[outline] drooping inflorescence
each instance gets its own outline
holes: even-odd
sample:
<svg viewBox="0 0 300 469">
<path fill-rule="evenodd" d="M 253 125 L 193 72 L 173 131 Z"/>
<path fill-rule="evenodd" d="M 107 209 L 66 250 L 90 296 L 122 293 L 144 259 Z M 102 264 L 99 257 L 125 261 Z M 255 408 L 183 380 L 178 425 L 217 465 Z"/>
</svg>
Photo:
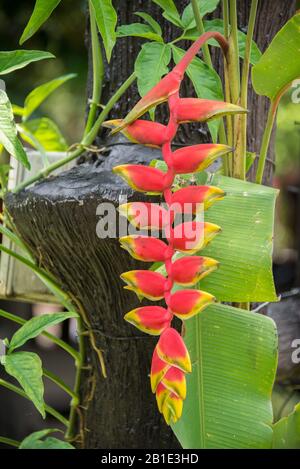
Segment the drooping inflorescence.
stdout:
<svg viewBox="0 0 300 469">
<path fill-rule="evenodd" d="M 114 172 L 123 177 L 134 190 L 147 193 L 163 195 L 166 207 L 152 203 L 134 202 L 121 205 L 119 209 L 137 229 L 153 229 L 163 231 L 166 241 L 150 236 L 136 235 L 126 236 L 120 239 L 121 244 L 135 259 L 147 262 L 164 262 L 166 275 L 156 272 L 144 270 L 136 270 L 124 273 L 120 276 L 126 283 L 126 288 L 135 292 L 139 298 L 146 298 L 153 301 L 164 299 L 166 306 L 142 306 L 127 313 L 125 319 L 144 332 L 154 335 L 160 336 L 153 354 L 150 377 L 152 391 L 156 394 L 157 404 L 167 423 L 176 422 L 182 414 L 183 402 L 186 396 L 186 381 L 185 374 L 193 371 L 188 351 L 180 334 L 171 326 L 174 315 L 184 321 L 201 312 L 216 299 L 212 295 L 203 291 L 191 288 L 200 280 L 218 267 L 218 262 L 213 259 L 194 255 L 209 243 L 221 230 L 219 226 L 194 219 L 178 224 L 173 223 L 177 214 L 195 216 L 199 210 L 206 209 L 215 202 L 222 199 L 225 194 L 220 188 L 209 186 L 190 186 L 174 191 L 173 186 L 175 175 L 192 173 L 206 169 L 215 159 L 232 151 L 226 144 L 205 144 L 195 145 L 172 151 L 171 144 L 181 123 L 194 121 L 203 122 L 228 114 L 246 112 L 241 108 L 230 103 L 192 98 L 179 98 L 179 88 L 187 67 L 205 41 L 214 36 L 226 50 L 226 40 L 219 33 L 206 33 L 193 44 L 176 67 L 139 101 L 125 119 L 109 121 L 104 124 L 113 129 L 113 133 L 121 131 L 131 140 L 137 143 L 161 148 L 167 171 L 140 165 L 126 164 L 115 167 Z M 137 119 L 151 107 L 167 100 L 170 113 L 168 125 Z M 177 251 L 188 254 L 176 260 L 174 256 Z M 185 287 L 185 289 L 174 291 L 175 284 Z"/>
</svg>

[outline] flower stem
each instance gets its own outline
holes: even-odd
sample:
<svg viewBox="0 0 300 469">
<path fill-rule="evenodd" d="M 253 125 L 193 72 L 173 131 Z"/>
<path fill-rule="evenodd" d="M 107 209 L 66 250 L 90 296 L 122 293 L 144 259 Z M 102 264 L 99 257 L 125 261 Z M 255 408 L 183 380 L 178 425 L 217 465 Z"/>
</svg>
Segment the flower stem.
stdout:
<svg viewBox="0 0 300 469">
<path fill-rule="evenodd" d="M 250 12 L 246 42 L 245 53 L 242 72 L 241 91 L 240 105 L 244 108 L 247 109 L 248 93 L 248 84 L 250 64 L 251 48 L 255 23 L 257 8 L 258 4 L 258 0 L 252 0 Z M 238 134 L 237 139 L 236 156 L 235 177 L 245 180 L 246 172 L 246 162 L 247 140 L 247 114 L 243 114 L 239 116 Z"/>
<path fill-rule="evenodd" d="M 98 106 L 100 102 L 102 91 L 102 86 L 104 74 L 104 68 L 101 48 L 98 36 L 98 30 L 96 22 L 94 8 L 89 0 L 90 25 L 91 35 L 92 52 L 93 74 L 93 87 L 92 96 L 90 104 L 90 108 L 84 132 L 84 136 L 90 131 L 95 121 Z"/>
</svg>

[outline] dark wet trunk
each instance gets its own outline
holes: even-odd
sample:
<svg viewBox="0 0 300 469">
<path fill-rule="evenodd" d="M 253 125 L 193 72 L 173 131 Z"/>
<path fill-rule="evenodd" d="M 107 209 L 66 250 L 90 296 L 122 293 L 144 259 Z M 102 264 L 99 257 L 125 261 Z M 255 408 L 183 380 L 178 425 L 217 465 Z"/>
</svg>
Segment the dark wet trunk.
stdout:
<svg viewBox="0 0 300 469">
<path fill-rule="evenodd" d="M 138 302 L 134 295 L 123 290 L 119 276 L 121 272 L 137 267 L 137 263 L 121 250 L 116 239 L 101 239 L 97 236 L 96 229 L 99 218 L 97 207 L 104 202 L 111 202 L 117 207 L 121 193 L 137 198 L 111 171 L 111 167 L 120 162 L 146 162 L 158 156 L 158 151 L 130 145 L 117 145 L 112 147 L 106 156 L 84 163 L 60 176 L 45 181 L 26 191 L 8 198 L 7 205 L 23 238 L 37 254 L 43 265 L 57 277 L 65 289 L 73 294 L 82 304 L 95 335 L 97 347 L 103 350 L 108 378 L 104 379 L 101 374 L 96 354 L 87 341 L 88 363 L 92 369 L 84 372 L 81 390 L 82 402 L 80 413 L 85 448 L 175 448 L 177 443 L 169 428 L 164 424 L 156 409 L 155 399 L 151 393 L 148 376 L 155 339 L 138 332 L 123 320 L 124 313 L 137 306 Z M 106 71 L 104 98 L 108 98 L 132 71 L 135 57 L 141 44 L 136 38 L 121 39 L 114 51 L 111 65 Z M 293 5 L 282 1 L 266 0 L 260 3 L 255 37 L 262 50 L 293 11 Z M 150 1 L 131 0 L 126 2 L 114 1 L 118 7 L 121 24 L 134 22 L 133 12 L 142 10 L 148 12 L 162 24 L 166 41 L 175 35 L 173 27 L 162 19 L 161 10 Z M 256 97 L 250 92 L 249 109 L 256 109 L 249 116 L 249 150 L 258 151 L 267 112 L 268 104 L 265 99 Z M 133 86 L 111 113 L 111 117 L 123 117 L 138 99 L 137 91 Z M 205 141 L 208 134 L 186 128 L 179 134 L 180 142 Z M 238 2 L 240 26 L 246 28 L 250 1 Z M 213 56 L 218 68 L 222 66 L 218 52 Z M 269 163 L 267 180 L 270 181 L 273 165 Z M 180 11 L 187 1 L 176 2 Z M 96 143 L 100 143 L 105 137 L 102 133 Z M 163 111 L 157 116 L 165 119 Z M 269 158 L 273 158 L 272 150 Z"/>
</svg>

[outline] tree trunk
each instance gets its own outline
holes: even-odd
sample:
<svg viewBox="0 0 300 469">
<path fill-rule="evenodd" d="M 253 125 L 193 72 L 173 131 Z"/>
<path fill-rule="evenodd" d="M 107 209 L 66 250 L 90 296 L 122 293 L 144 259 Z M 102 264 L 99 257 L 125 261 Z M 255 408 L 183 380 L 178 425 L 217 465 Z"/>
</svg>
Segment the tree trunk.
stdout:
<svg viewBox="0 0 300 469">
<path fill-rule="evenodd" d="M 106 155 L 98 158 L 87 158 L 84 163 L 61 175 L 42 182 L 16 195 L 9 195 L 6 202 L 20 233 L 43 265 L 57 277 L 65 289 L 73 294 L 81 304 L 94 333 L 97 347 L 103 351 L 108 376 L 105 380 L 101 373 L 96 352 L 86 339 L 86 344 L 89 369 L 84 370 L 81 391 L 82 402 L 79 423 L 82 439 L 81 444 L 86 448 L 175 448 L 178 444 L 170 429 L 165 425 L 156 408 L 155 397 L 151 394 L 148 376 L 152 353 L 156 342 L 155 338 L 138 332 L 123 320 L 124 313 L 139 305 L 134 295 L 123 289 L 119 276 L 122 272 L 142 266 L 120 249 L 117 239 L 102 239 L 97 237 L 96 230 L 98 220 L 97 207 L 106 201 L 118 206 L 120 194 L 127 195 L 130 200 L 137 200 L 138 195 L 134 193 L 111 172 L 111 168 L 121 162 L 148 162 L 160 156 L 158 150 L 125 144 L 123 139 L 118 136 Z M 282 0 L 267 0 L 259 2 L 258 17 L 255 38 L 263 51 L 276 32 L 293 13 L 294 2 L 287 3 Z M 104 97 L 108 98 L 132 71 L 135 57 L 141 42 L 135 38 L 121 39 L 114 51 L 111 64 L 106 70 Z M 170 40 L 175 34 L 173 27 L 162 18 L 160 9 L 150 1 L 131 0 L 126 2 L 114 1 L 122 24 L 136 21 L 133 12 L 143 10 L 153 15 L 163 27 L 165 39 Z M 257 97 L 250 91 L 248 108 L 252 111 L 249 117 L 249 151 L 258 151 L 266 118 L 268 103 L 264 98 Z M 111 117 L 123 117 L 138 99 L 135 87 L 125 95 L 111 113 Z M 184 127 L 179 136 L 180 142 L 207 141 L 207 132 L 191 132 L 190 128 Z M 246 28 L 250 2 L 249 0 L 238 3 L 240 26 Z M 107 143 L 105 134 L 101 133 L 96 143 L 100 144 Z M 273 166 L 268 164 L 267 182 L 271 177 Z M 177 4 L 179 10 L 189 2 L 180 0 Z M 214 53 L 214 62 L 220 64 L 219 53 Z M 165 118 L 162 110 L 158 116 Z M 273 158 L 272 150 L 269 158 Z"/>
</svg>

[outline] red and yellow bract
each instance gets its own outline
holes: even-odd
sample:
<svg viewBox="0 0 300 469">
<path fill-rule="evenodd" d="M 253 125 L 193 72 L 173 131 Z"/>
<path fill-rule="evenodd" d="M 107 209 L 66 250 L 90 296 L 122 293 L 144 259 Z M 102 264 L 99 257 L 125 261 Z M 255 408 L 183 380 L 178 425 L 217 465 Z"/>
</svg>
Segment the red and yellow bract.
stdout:
<svg viewBox="0 0 300 469">
<path fill-rule="evenodd" d="M 121 245 L 136 259 L 147 262 L 163 262 L 165 266 L 165 276 L 160 273 L 142 270 L 134 270 L 120 275 L 126 283 L 126 288 L 135 292 L 139 298 L 146 298 L 153 301 L 164 299 L 167 307 L 155 306 L 142 306 L 127 313 L 124 318 L 144 332 L 160 336 L 153 354 L 150 377 L 152 390 L 156 395 L 158 408 L 168 424 L 176 422 L 182 414 L 183 402 L 186 396 L 186 381 L 185 374 L 193 371 L 189 354 L 182 337 L 171 325 L 174 315 L 184 320 L 198 314 L 216 300 L 210 293 L 194 289 L 173 290 L 176 283 L 185 287 L 191 287 L 218 267 L 218 261 L 207 257 L 186 255 L 196 253 L 207 245 L 222 229 L 214 224 L 196 220 L 186 221 L 180 224 L 174 224 L 175 214 L 182 213 L 195 215 L 211 206 L 215 202 L 223 199 L 226 193 L 220 188 L 208 186 L 192 186 L 173 191 L 174 178 L 177 174 L 192 173 L 205 169 L 217 158 L 233 151 L 226 144 L 204 144 L 189 146 L 173 152 L 171 145 L 180 123 L 185 122 L 206 121 L 228 114 L 247 112 L 240 107 L 230 103 L 192 98 L 180 98 L 179 89 L 186 69 L 200 48 L 208 39 L 215 38 L 226 53 L 227 43 L 224 37 L 218 33 L 209 32 L 201 36 L 190 48 L 176 67 L 139 101 L 125 118 L 106 122 L 104 125 L 113 129 L 112 134 L 121 131 L 131 140 L 137 143 L 161 148 L 167 171 L 140 165 L 125 164 L 114 168 L 114 172 L 123 177 L 133 189 L 142 192 L 163 195 L 166 208 L 151 203 L 133 202 L 120 206 L 119 210 L 136 228 L 165 230 L 166 242 L 153 237 L 138 235 L 126 236 L 120 239 Z M 141 116 L 152 107 L 167 100 L 170 112 L 169 122 L 167 126 L 154 122 L 139 120 Z M 173 258 L 177 250 L 183 252 L 185 256 L 176 260 Z"/>
</svg>

